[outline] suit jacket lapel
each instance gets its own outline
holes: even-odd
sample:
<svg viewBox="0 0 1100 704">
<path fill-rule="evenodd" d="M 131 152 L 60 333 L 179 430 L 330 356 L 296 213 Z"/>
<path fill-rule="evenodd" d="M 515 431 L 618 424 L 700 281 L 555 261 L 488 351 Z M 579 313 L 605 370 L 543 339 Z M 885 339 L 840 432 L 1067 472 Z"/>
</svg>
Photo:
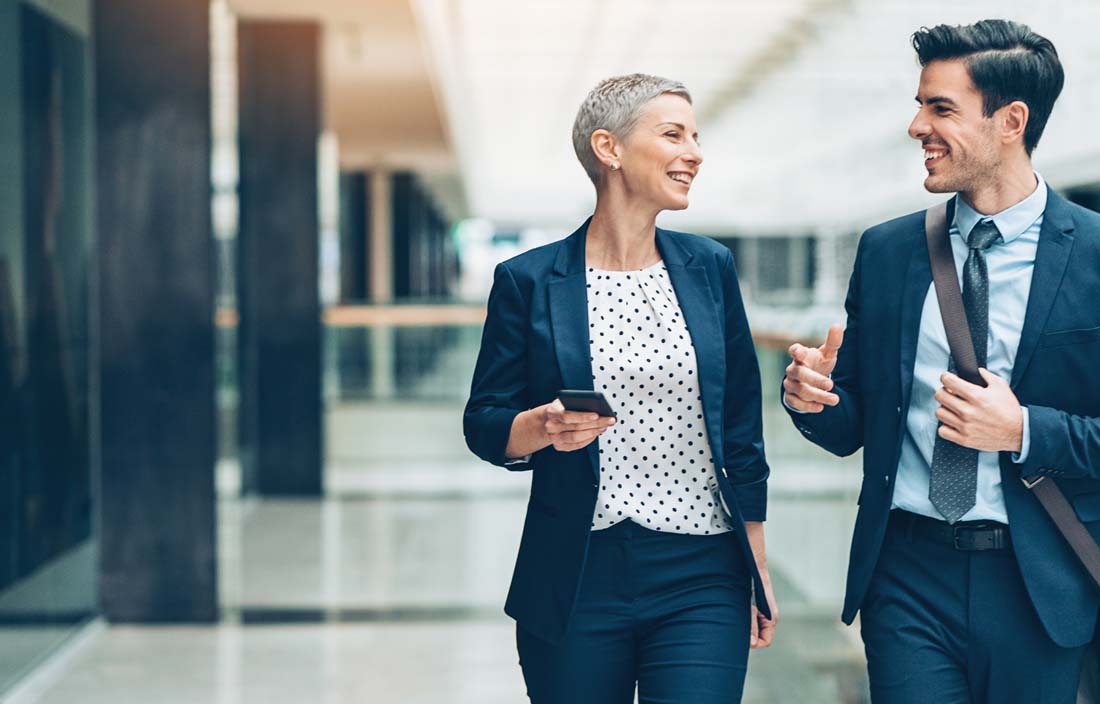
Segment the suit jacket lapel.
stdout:
<svg viewBox="0 0 1100 704">
<path fill-rule="evenodd" d="M 695 351 L 697 371 L 704 415 L 715 458 L 721 458 L 722 439 L 721 418 L 725 388 L 725 368 L 724 337 L 717 304 L 710 288 L 706 267 L 693 263 L 693 255 L 675 241 L 674 235 L 658 228 L 657 244 L 675 292 Z"/>
<path fill-rule="evenodd" d="M 1028 366 L 1057 295 L 1072 249 L 1074 223 L 1065 200 L 1048 187 L 1048 199 L 1044 213 L 1024 323 L 1013 369 L 1011 387 L 1016 387 Z"/>
<path fill-rule="evenodd" d="M 923 218 L 912 235 L 913 240 L 907 274 L 901 298 L 900 325 L 900 339 L 901 423 L 906 418 L 911 396 L 911 389 L 923 308 L 932 279 L 932 274 Z M 948 223 L 951 222 L 952 211 L 948 211 Z"/>
<path fill-rule="evenodd" d="M 585 267 L 585 241 L 589 219 L 576 231 L 565 240 L 559 249 L 553 272 L 556 278 L 548 283 L 549 307 L 554 348 L 564 389 L 593 390 Z M 594 473 L 599 477 L 598 440 L 586 447 Z"/>
</svg>

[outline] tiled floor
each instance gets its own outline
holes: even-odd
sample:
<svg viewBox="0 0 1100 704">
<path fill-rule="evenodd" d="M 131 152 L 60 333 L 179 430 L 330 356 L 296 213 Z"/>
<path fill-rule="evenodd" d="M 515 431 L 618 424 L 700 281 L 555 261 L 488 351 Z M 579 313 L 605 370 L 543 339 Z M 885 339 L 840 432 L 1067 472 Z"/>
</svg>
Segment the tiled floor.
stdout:
<svg viewBox="0 0 1100 704">
<path fill-rule="evenodd" d="M 499 704 L 522 702 L 524 693 L 512 648 L 506 647 L 511 637 L 511 624 L 502 620 L 492 623 L 436 623 L 245 626 L 224 624 L 211 628 L 112 627 L 78 657 L 66 674 L 38 700 L 42 704 L 206 704 L 315 704 L 400 702 L 404 704 Z"/>
<path fill-rule="evenodd" d="M 322 501 L 222 499 L 219 519 L 221 593 L 226 619 L 212 627 L 101 627 L 39 691 L 18 704 L 282 704 L 343 703 L 396 704 L 515 704 L 526 700 L 516 657 L 513 624 L 500 612 L 521 530 L 528 476 L 500 471 L 457 457 L 371 457 L 368 437 L 352 442 L 343 434 L 326 478 L 333 495 Z M 775 647 L 752 655 L 745 697 L 746 703 L 850 704 L 866 700 L 861 650 L 855 632 L 837 622 L 858 469 L 811 454 L 774 455 L 768 538 L 771 565 L 783 614 Z M 372 428 L 372 419 L 358 409 L 356 426 Z"/>
<path fill-rule="evenodd" d="M 487 622 L 243 626 L 232 624 L 191 628 L 111 627 L 82 651 L 62 677 L 37 700 L 40 704 L 157 704 L 302 704 L 306 703 L 513 704 L 525 701 L 522 679 L 516 662 L 512 624 L 504 619 Z M 752 654 L 745 704 L 797 702 L 801 704 L 858 701 L 860 669 L 853 663 L 838 669 L 835 663 L 813 661 L 814 624 L 799 625 L 796 619 L 774 649 Z"/>
</svg>

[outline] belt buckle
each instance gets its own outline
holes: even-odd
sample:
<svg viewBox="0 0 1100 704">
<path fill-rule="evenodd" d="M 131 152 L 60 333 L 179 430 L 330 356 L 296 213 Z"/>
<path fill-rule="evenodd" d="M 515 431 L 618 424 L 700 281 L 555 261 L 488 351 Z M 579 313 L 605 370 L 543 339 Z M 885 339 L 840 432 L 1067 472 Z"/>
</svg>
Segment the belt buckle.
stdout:
<svg viewBox="0 0 1100 704">
<path fill-rule="evenodd" d="M 980 551 L 1001 549 L 1005 546 L 1003 540 L 1003 528 L 984 526 L 980 527 L 976 526 L 965 532 L 956 527 L 953 536 L 953 547 L 958 550 L 967 551 Z M 961 540 L 964 534 L 969 537 L 965 542 Z"/>
</svg>

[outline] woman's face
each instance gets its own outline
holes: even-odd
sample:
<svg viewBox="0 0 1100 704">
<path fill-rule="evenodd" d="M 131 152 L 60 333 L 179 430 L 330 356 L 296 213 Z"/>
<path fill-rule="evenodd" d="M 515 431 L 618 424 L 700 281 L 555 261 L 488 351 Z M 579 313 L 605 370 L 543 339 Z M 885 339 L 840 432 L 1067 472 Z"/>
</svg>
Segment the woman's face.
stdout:
<svg viewBox="0 0 1100 704">
<path fill-rule="evenodd" d="M 688 192 L 703 160 L 699 143 L 692 106 L 682 97 L 671 94 L 664 94 L 649 103 L 637 125 L 621 144 L 621 174 L 628 196 L 651 203 L 658 210 L 681 210 L 688 207 Z"/>
</svg>

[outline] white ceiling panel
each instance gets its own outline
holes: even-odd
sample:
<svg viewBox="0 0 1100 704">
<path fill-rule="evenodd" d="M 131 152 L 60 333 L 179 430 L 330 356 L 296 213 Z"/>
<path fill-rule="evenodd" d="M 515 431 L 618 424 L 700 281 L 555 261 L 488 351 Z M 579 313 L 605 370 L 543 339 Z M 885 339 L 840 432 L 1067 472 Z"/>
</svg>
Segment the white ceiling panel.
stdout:
<svg viewBox="0 0 1100 704">
<path fill-rule="evenodd" d="M 693 188 L 691 209 L 665 216 L 665 224 L 705 232 L 786 233 L 856 229 L 875 219 L 921 207 L 934 198 L 923 192 L 920 147 L 906 136 L 919 70 L 908 38 L 920 25 L 972 22 L 987 15 L 1022 20 L 1054 41 L 1066 66 L 1067 84 L 1035 161 L 1054 184 L 1100 179 L 1100 137 L 1089 119 L 1100 110 L 1100 48 L 1091 35 L 1100 21 L 1100 2 L 1077 0 L 1041 5 L 1029 0 L 976 0 L 963 4 L 946 0 L 807 0 L 747 1 L 563 0 L 552 2 L 493 0 L 411 0 L 474 215 L 516 225 L 566 225 L 589 213 L 594 202 L 594 193 L 572 151 L 570 131 L 578 103 L 596 82 L 611 75 L 640 71 L 682 80 L 693 92 L 706 161 Z"/>
</svg>

